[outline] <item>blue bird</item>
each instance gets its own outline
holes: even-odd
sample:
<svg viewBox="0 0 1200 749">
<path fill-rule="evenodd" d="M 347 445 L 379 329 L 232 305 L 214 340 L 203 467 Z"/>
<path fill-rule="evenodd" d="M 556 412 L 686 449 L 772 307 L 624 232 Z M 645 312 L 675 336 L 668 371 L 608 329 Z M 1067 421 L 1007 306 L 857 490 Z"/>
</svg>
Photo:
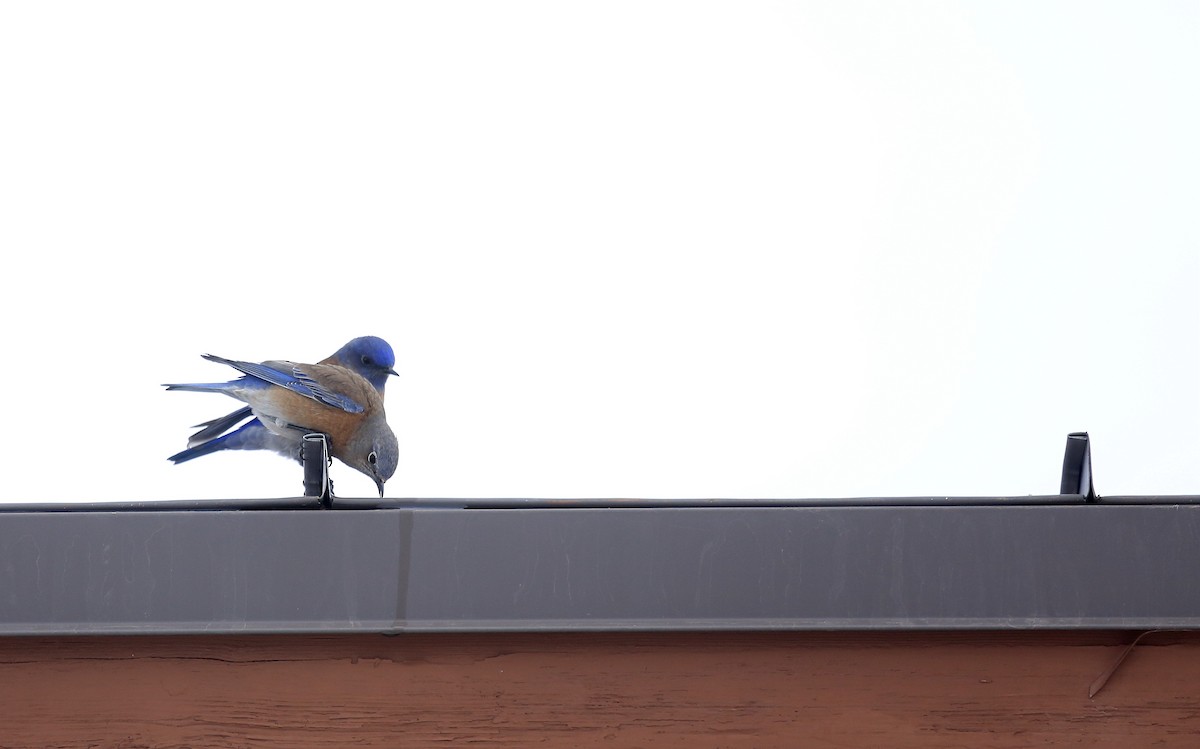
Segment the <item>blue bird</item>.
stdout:
<svg viewBox="0 0 1200 749">
<path fill-rule="evenodd" d="M 293 429 L 281 434 L 269 430 L 253 414 L 251 408 L 247 406 L 224 416 L 196 425 L 201 430 L 190 436 L 186 449 L 169 457 L 172 462 L 177 464 L 223 450 L 269 450 L 300 461 L 303 435 Z M 317 363 L 338 365 L 356 372 L 363 377 L 383 396 L 388 376 L 395 376 L 395 355 L 390 345 L 380 337 L 364 336 L 351 340 L 330 356 Z M 235 430 L 229 431 L 247 419 L 251 419 Z"/>
<path fill-rule="evenodd" d="M 200 425 L 205 428 L 190 439 L 189 448 L 169 458 L 177 463 L 223 449 L 270 449 L 298 460 L 303 434 L 318 432 L 328 435 L 333 456 L 374 479 L 382 497 L 384 482 L 394 473 L 398 460 L 398 445 L 384 415 L 382 391 L 388 376 L 395 374 L 393 350 L 382 339 L 367 337 L 352 340 L 332 356 L 316 364 L 299 364 L 287 361 L 243 362 L 210 355 L 203 358 L 232 366 L 244 374 L 238 380 L 218 383 L 167 384 L 168 390 L 222 393 L 246 402 L 248 407 Z M 233 432 L 224 432 L 245 418 L 252 419 Z"/>
</svg>

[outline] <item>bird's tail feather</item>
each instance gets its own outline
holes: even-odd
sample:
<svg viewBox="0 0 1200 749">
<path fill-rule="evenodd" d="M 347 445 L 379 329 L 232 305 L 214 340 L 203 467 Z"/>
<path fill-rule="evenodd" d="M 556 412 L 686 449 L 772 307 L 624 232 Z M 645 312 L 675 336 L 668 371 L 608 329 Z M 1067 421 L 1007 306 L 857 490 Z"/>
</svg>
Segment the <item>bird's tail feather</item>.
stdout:
<svg viewBox="0 0 1200 749">
<path fill-rule="evenodd" d="M 229 439 L 233 434 L 227 434 L 222 436 L 194 446 L 190 446 L 186 449 L 167 458 L 174 463 L 177 464 L 225 449 L 237 449 L 235 445 L 229 443 Z"/>
<path fill-rule="evenodd" d="M 224 393 L 228 391 L 233 383 L 227 382 L 219 383 L 175 383 L 162 385 L 168 390 L 174 390 L 196 392 L 217 392 Z"/>
<path fill-rule="evenodd" d="M 192 448 L 215 439 L 232 428 L 245 419 L 252 417 L 252 411 L 250 407 L 245 407 L 225 416 L 195 425 L 195 427 L 201 427 L 202 429 L 189 437 L 188 447 Z"/>
</svg>

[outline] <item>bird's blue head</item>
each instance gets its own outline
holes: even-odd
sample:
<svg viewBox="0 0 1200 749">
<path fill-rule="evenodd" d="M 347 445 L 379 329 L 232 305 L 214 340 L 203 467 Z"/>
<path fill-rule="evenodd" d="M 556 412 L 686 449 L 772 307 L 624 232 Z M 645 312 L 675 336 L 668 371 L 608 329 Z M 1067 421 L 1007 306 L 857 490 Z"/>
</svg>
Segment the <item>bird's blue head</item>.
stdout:
<svg viewBox="0 0 1200 749">
<path fill-rule="evenodd" d="M 395 355 L 390 345 L 381 338 L 373 336 L 365 336 L 353 339 L 336 352 L 331 358 L 341 365 L 358 373 L 368 380 L 377 391 L 383 393 L 388 376 L 399 374 L 395 370 Z"/>
</svg>

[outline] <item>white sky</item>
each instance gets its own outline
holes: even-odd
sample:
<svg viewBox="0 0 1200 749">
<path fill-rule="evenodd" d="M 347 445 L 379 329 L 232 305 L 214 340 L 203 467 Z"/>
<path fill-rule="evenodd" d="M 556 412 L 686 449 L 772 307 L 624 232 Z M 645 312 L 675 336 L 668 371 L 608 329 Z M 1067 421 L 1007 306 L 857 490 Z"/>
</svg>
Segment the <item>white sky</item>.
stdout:
<svg viewBox="0 0 1200 749">
<path fill-rule="evenodd" d="M 239 406 L 217 395 L 164 392 L 160 382 L 224 379 L 233 374 L 199 356 L 317 361 L 356 335 L 382 335 L 399 354 L 386 405 L 402 454 L 388 497 L 473 496 L 780 497 L 1033 494 L 1056 492 L 1066 433 L 1089 430 L 1100 493 L 1200 493 L 1200 2 L 951 2 L 6 3 L 0 6 L 0 239 L 4 252 L 5 500 L 291 496 L 300 493 L 300 467 L 272 454 L 226 452 L 174 467 L 168 461 L 197 423 Z M 338 494 L 372 496 L 371 480 L 335 463 Z"/>
</svg>

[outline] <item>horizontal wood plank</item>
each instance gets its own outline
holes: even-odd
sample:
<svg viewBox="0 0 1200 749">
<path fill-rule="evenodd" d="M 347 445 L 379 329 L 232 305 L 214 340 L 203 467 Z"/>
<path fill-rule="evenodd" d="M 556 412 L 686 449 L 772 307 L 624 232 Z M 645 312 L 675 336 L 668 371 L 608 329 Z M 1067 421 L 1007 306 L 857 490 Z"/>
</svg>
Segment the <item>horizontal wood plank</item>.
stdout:
<svg viewBox="0 0 1200 749">
<path fill-rule="evenodd" d="M 513 634 L 0 638 L 0 747 L 340 747 L 449 746 L 882 747 L 1194 746 L 1200 730 L 1200 633 L 1166 633 L 1147 636 L 1094 699 L 1087 698 L 1089 684 L 1117 660 L 1133 634 L 1104 632 L 789 633 Z"/>
</svg>

